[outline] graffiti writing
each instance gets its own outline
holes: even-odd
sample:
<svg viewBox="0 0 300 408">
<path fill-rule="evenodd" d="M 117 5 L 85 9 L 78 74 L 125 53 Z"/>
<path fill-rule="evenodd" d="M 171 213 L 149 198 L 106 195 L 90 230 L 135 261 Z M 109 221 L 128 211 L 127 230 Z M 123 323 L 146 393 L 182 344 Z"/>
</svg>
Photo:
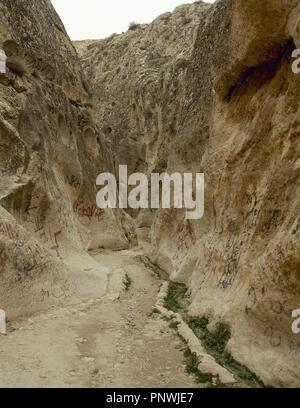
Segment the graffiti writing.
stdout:
<svg viewBox="0 0 300 408">
<path fill-rule="evenodd" d="M 79 199 L 75 201 L 73 205 L 73 209 L 74 213 L 78 215 L 80 217 L 87 217 L 90 221 L 94 218 L 100 218 L 104 212 L 104 210 L 103 209 L 99 209 L 96 204 L 87 204 L 84 198 L 80 197 Z"/>
<path fill-rule="evenodd" d="M 65 183 L 72 187 L 76 189 L 79 189 L 81 187 L 81 183 L 79 179 L 75 176 L 73 175 L 67 176 L 69 175 L 65 176 Z"/>
<path fill-rule="evenodd" d="M 196 235 L 193 228 L 192 223 L 188 220 L 182 220 L 177 226 L 175 232 L 173 236 L 174 240 L 173 240 L 176 245 L 176 249 L 177 249 L 173 257 L 174 261 L 179 259 L 179 257 L 182 258 L 187 254 L 190 248 L 196 244 Z"/>
<path fill-rule="evenodd" d="M 0 225 L 0 234 L 4 236 L 6 239 L 16 241 L 14 240 L 18 240 L 19 236 L 18 232 L 15 230 L 14 230 L 12 225 L 5 222 L 1 222 Z"/>
<path fill-rule="evenodd" d="M 230 255 L 228 255 L 222 277 L 219 282 L 219 287 L 223 289 L 227 289 L 227 288 L 231 287 L 237 275 L 238 271 L 238 267 L 241 254 L 241 250 L 245 242 L 237 240 L 237 242 L 232 241 L 232 242 L 228 241 L 226 251 Z"/>
<path fill-rule="evenodd" d="M 56 251 L 56 253 L 59 258 L 61 257 L 59 251 L 59 249 L 58 236 L 62 234 L 62 232 L 61 230 L 56 232 L 53 234 L 52 235 L 51 231 L 49 227 L 49 235 L 53 245 L 50 249 Z"/>
<path fill-rule="evenodd" d="M 282 337 L 275 331 L 273 327 L 268 327 L 264 332 L 264 334 L 268 339 L 271 346 L 276 348 L 281 346 L 282 342 Z"/>
<path fill-rule="evenodd" d="M 45 261 L 43 252 L 39 247 L 27 243 L 23 240 L 19 239 L 14 244 L 13 252 L 14 250 L 13 264 L 17 272 L 20 279 L 27 275 L 34 270 L 38 269 L 41 273 L 47 265 L 47 261 Z"/>
</svg>

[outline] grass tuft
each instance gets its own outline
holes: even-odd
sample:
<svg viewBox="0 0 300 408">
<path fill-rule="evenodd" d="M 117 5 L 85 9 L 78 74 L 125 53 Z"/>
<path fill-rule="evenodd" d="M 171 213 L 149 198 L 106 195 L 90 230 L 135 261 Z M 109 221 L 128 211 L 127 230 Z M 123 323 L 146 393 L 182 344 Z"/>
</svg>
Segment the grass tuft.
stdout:
<svg viewBox="0 0 300 408">
<path fill-rule="evenodd" d="M 212 385 L 213 380 L 213 376 L 210 374 L 203 373 L 199 370 L 198 365 L 199 367 L 199 362 L 198 358 L 196 354 L 191 352 L 191 351 L 188 347 L 184 353 L 186 368 L 186 372 L 189 374 L 194 374 L 196 383 L 200 383 L 202 384 L 207 383 L 211 383 Z"/>
<path fill-rule="evenodd" d="M 129 30 L 134 30 L 138 28 L 139 26 L 139 24 L 135 21 L 133 21 L 129 23 Z"/>
<path fill-rule="evenodd" d="M 230 353 L 226 351 L 227 344 L 231 336 L 231 332 L 229 326 L 223 323 L 218 324 L 215 331 L 210 332 L 207 327 L 209 321 L 207 317 L 194 317 L 189 319 L 188 323 L 190 328 L 192 329 L 194 333 L 199 339 L 209 354 L 211 354 L 219 364 L 225 367 L 235 374 L 239 378 L 247 383 L 248 385 L 256 387 L 264 387 L 263 383 L 256 374 L 251 371 L 246 367 L 237 362 Z"/>
<path fill-rule="evenodd" d="M 185 285 L 177 283 L 171 282 L 170 282 L 168 295 L 167 296 L 165 300 L 165 306 L 167 309 L 172 311 L 176 313 L 182 309 L 184 308 L 184 300 L 186 296 L 187 289 Z"/>
<path fill-rule="evenodd" d="M 139 257 L 140 261 L 144 264 L 145 267 L 153 272 L 159 277 L 161 277 L 161 270 L 158 266 L 153 264 L 148 257 L 144 256 L 140 256 L 142 257 Z"/>
<path fill-rule="evenodd" d="M 169 328 L 175 330 L 179 329 L 178 328 L 179 323 L 177 322 L 172 322 L 169 324 Z"/>
</svg>

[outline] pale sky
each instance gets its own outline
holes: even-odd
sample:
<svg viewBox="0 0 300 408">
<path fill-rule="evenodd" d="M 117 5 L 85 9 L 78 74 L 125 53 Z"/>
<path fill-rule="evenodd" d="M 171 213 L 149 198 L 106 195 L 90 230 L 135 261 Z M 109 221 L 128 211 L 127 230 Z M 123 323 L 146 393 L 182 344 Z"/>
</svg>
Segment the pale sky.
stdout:
<svg viewBox="0 0 300 408">
<path fill-rule="evenodd" d="M 120 33 L 127 30 L 130 22 L 135 21 L 139 23 L 148 23 L 152 21 L 161 14 L 168 11 L 173 11 L 178 5 L 186 3 L 192 3 L 193 0 L 93 0 L 51 0 L 63 22 L 68 33 L 72 40 L 93 39 L 98 39 L 107 37 L 114 33 Z M 207 0 L 206 3 L 213 3 L 215 0 Z"/>
</svg>

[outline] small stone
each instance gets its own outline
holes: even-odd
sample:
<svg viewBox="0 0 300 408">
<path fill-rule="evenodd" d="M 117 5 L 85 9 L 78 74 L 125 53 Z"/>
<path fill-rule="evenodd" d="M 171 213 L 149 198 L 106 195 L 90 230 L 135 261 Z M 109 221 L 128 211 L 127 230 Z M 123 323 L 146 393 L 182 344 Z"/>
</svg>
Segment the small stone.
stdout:
<svg viewBox="0 0 300 408">
<path fill-rule="evenodd" d="M 91 363 L 95 361 L 95 358 L 89 357 L 83 357 L 82 360 L 84 363 Z"/>
<path fill-rule="evenodd" d="M 215 387 L 218 383 L 218 378 L 214 377 L 213 376 L 212 382 Z"/>
<path fill-rule="evenodd" d="M 77 337 L 76 342 L 83 344 L 88 342 L 88 340 L 84 338 L 78 338 Z"/>
</svg>

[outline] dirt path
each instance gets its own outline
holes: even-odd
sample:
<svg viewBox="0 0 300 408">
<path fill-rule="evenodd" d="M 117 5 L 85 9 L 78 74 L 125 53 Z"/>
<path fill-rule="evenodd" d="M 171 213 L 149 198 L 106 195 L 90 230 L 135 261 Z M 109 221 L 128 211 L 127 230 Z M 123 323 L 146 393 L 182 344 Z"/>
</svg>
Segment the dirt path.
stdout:
<svg viewBox="0 0 300 408">
<path fill-rule="evenodd" d="M 132 251 L 112 252 L 104 251 L 94 256 L 99 263 L 111 269 L 107 293 L 104 297 L 76 305 L 55 309 L 10 323 L 8 336 L 0 336 L 0 387 L 195 387 L 194 379 L 185 372 L 183 357 L 184 344 L 169 327 L 168 323 L 152 312 L 160 285 L 161 280 L 137 259 L 138 252 Z M 120 284 L 126 273 L 132 282 L 128 291 L 120 291 Z"/>
</svg>

